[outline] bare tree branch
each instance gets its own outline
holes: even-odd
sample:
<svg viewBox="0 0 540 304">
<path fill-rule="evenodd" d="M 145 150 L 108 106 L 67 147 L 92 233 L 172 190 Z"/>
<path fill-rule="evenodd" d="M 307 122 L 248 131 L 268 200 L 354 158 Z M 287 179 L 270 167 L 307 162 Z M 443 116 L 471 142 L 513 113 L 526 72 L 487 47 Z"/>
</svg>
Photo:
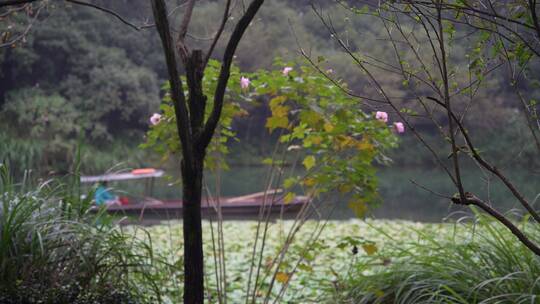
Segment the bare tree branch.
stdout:
<svg viewBox="0 0 540 304">
<path fill-rule="evenodd" d="M 500 14 L 497 11 L 493 10 L 491 12 L 482 10 L 475 7 L 465 1 L 460 2 L 461 5 L 458 5 L 446 2 L 436 1 L 425 1 L 410 0 L 400 1 L 407 4 L 414 3 L 431 8 L 435 8 L 435 6 L 440 6 L 441 9 L 451 11 L 464 11 L 468 14 L 474 13 L 492 18 L 493 18 L 516 24 L 533 30 L 533 27 L 526 23 Z"/>
<path fill-rule="evenodd" d="M 223 32 L 228 19 L 229 19 L 230 15 L 230 10 L 231 0 L 227 0 L 224 12 L 221 23 L 209 49 L 207 52 L 206 57 L 204 62 L 205 66 L 206 66 L 209 60 L 210 59 L 215 47 L 217 44 Z"/>
<path fill-rule="evenodd" d="M 106 13 L 111 15 L 126 25 L 138 31 L 139 31 L 146 28 L 152 27 L 154 25 L 145 25 L 139 26 L 127 20 L 122 16 L 116 12 L 110 9 L 91 3 L 83 1 L 77 0 L 64 0 L 67 2 L 79 5 L 84 6 L 90 7 Z"/>
<path fill-rule="evenodd" d="M 455 136 L 454 129 L 454 123 L 452 119 L 452 112 L 450 99 L 449 84 L 447 66 L 447 57 L 444 37 L 444 31 L 442 21 L 442 12 L 440 7 L 437 7 L 437 13 L 438 35 L 439 49 L 441 53 L 441 62 L 438 64 L 442 64 L 441 68 L 441 76 L 443 80 L 444 90 L 444 100 L 446 107 L 448 117 L 449 127 L 449 132 L 452 148 L 452 157 L 454 165 L 454 170 L 457 183 L 457 187 L 461 198 L 463 199 L 465 194 L 461 178 L 460 169 L 458 149 Z"/>
<path fill-rule="evenodd" d="M 34 2 L 39 1 L 37 0 L 3 0 L 1 1 L 0 2 L 0 7 L 4 7 L 8 6 L 19 5 Z"/>
<path fill-rule="evenodd" d="M 192 144 L 192 134 L 188 111 L 187 112 L 186 98 L 184 94 L 182 81 L 179 74 L 178 70 L 176 57 L 168 21 L 165 0 L 152 0 L 152 8 L 156 26 L 161 38 L 166 59 L 170 82 L 174 107 L 175 111 L 177 128 L 182 146 L 182 151 L 185 162 L 188 166 L 192 164 L 193 155 Z"/>
<path fill-rule="evenodd" d="M 40 6 L 39 7 L 34 15 L 34 16 L 30 22 L 22 33 L 16 37 L 8 41 L 1 43 L 0 44 L 0 48 L 11 46 L 18 42 L 19 41 L 24 39 L 38 18 L 40 14 L 41 11 L 45 5 L 44 4 Z M 26 5 L 22 7 L 25 9 Z"/>
<path fill-rule="evenodd" d="M 537 7 L 536 1 L 530 0 L 528 2 L 529 9 L 531 13 L 531 18 L 532 18 L 537 37 L 540 39 L 540 24 L 538 16 L 536 10 L 536 5 Z"/>
<path fill-rule="evenodd" d="M 0 14 L 0 18 L 3 18 L 8 16 L 16 12 L 22 11 L 27 9 L 27 7 L 33 5 L 30 3 L 28 3 L 20 6 L 16 6 L 13 8 L 9 8 L 4 12 Z"/>
<path fill-rule="evenodd" d="M 441 90 L 432 90 L 441 98 L 428 97 L 429 100 L 433 100 L 444 109 L 448 120 L 451 149 L 451 155 L 454 165 L 454 174 L 447 173 L 459 191 L 459 195 L 455 195 L 451 200 L 454 204 L 467 205 L 476 205 L 503 224 L 528 248 L 536 254 L 540 256 L 540 247 L 534 243 L 508 218 L 485 202 L 469 192 L 465 192 L 461 177 L 461 169 L 463 165 L 459 160 L 460 152 L 467 153 L 481 170 L 486 170 L 497 177 L 536 221 L 540 224 L 540 216 L 521 192 L 517 188 L 498 168 L 487 161 L 478 151 L 475 147 L 470 136 L 463 123 L 463 118 L 466 112 L 461 115 L 451 106 L 451 97 L 449 85 L 450 74 L 447 65 L 450 57 L 447 51 L 443 22 L 462 23 L 469 26 L 498 35 L 499 39 L 505 39 L 513 45 L 521 42 L 537 56 L 538 52 L 535 48 L 538 42 L 530 38 L 532 34 L 529 27 L 520 28 L 519 22 L 511 22 L 513 27 L 518 29 L 510 28 L 508 19 L 493 16 L 498 14 L 493 6 L 491 8 L 494 13 L 479 16 L 475 13 L 470 13 L 471 20 L 467 19 L 463 21 L 455 17 L 449 18 L 442 15 L 447 8 L 444 1 L 437 1 L 400 1 L 408 5 L 406 10 L 394 5 L 396 1 L 385 1 L 390 7 L 390 11 L 379 6 L 376 15 L 385 22 L 392 22 L 399 28 L 399 18 L 393 16 L 388 18 L 381 13 L 388 11 L 392 14 L 402 14 L 413 19 L 422 26 L 434 58 L 433 69 L 440 73 Z M 364 62 L 356 56 L 340 38 L 333 27 L 318 13 L 319 17 L 330 31 L 337 42 L 365 72 L 392 107 L 392 100 L 386 97 L 383 89 L 367 68 Z M 457 137 L 460 133 L 465 142 L 465 147 L 458 147 L 457 142 Z M 387 34 L 393 43 L 392 35 L 387 27 Z M 424 59 L 417 55 L 417 59 L 422 65 Z M 406 73 L 402 73 L 405 80 L 411 77 Z M 411 44 L 408 40 L 407 35 L 403 35 L 407 44 Z M 471 87 L 474 82 L 470 80 L 467 88 Z M 475 93 L 471 91 L 470 99 L 471 101 Z M 535 1 L 528 6 L 532 7 L 536 5 Z M 515 42 L 510 42 L 510 38 L 515 38 Z M 454 93 L 458 94 L 463 88 Z M 516 79 L 513 72 L 512 79 Z M 475 21 L 471 18 L 481 19 Z M 393 50 L 397 52 L 395 45 Z M 508 55 L 506 61 L 510 61 Z M 504 35 L 502 31 L 510 36 Z M 507 47 L 503 43 L 503 48 Z M 455 12 L 459 11 L 456 7 Z M 437 123 L 433 118 L 433 122 Z"/>
<path fill-rule="evenodd" d="M 529 203 L 527 200 L 510 180 L 496 167 L 492 165 L 488 162 L 479 154 L 472 141 L 467 131 L 459 119 L 455 115 L 453 112 L 450 112 L 451 118 L 456 124 L 460 130 L 466 143 L 469 148 L 474 159 L 483 167 L 492 173 L 499 178 L 526 209 L 537 222 L 540 223 L 540 216 Z M 446 107 L 446 104 L 439 100 L 433 97 L 425 97 L 434 101 L 443 107 Z"/>
<path fill-rule="evenodd" d="M 261 6 L 264 2 L 264 0 L 253 0 L 237 24 L 226 47 L 216 89 L 214 96 L 214 103 L 212 111 L 205 125 L 200 138 L 200 145 L 203 147 L 207 147 L 217 126 L 222 111 L 225 92 L 230 75 L 230 68 L 235 51 L 244 33 Z"/>
<path fill-rule="evenodd" d="M 452 202 L 459 205 L 474 205 L 479 207 L 492 216 L 509 229 L 521 242 L 523 244 L 539 257 L 540 255 L 540 247 L 534 243 L 510 220 L 505 216 L 490 206 L 482 200 L 471 193 L 467 192 L 463 201 L 461 198 L 452 198 Z"/>
<path fill-rule="evenodd" d="M 143 29 L 149 28 L 154 26 L 153 24 L 149 24 L 137 25 L 129 21 L 122 16 L 116 12 L 108 8 L 97 5 L 93 3 L 79 0 L 65 0 L 66 2 L 82 6 L 90 7 L 106 13 L 111 15 L 126 25 L 135 30 L 139 31 Z M 9 1 L 0 2 L 0 7 L 5 7 L 17 5 L 30 3 L 40 1 L 38 0 L 7 0 Z M 41 2 L 48 2 L 48 0 L 41 0 Z"/>
<path fill-rule="evenodd" d="M 315 13 L 319 18 L 323 24 L 332 35 L 333 38 L 338 44 L 352 59 L 368 77 L 371 83 L 377 88 L 379 93 L 387 103 L 403 121 L 420 142 L 428 149 L 441 168 L 445 171 L 454 184 L 457 185 L 455 178 L 434 150 L 425 140 L 399 109 L 395 103 L 393 102 L 377 79 L 365 65 L 361 59 L 355 54 L 351 50 L 343 41 L 335 29 L 329 24 L 321 13 L 313 5 L 312 7 Z"/>
<path fill-rule="evenodd" d="M 185 65 L 187 59 L 189 55 L 189 50 L 185 43 L 185 38 L 187 33 L 193 10 L 194 6 L 196 0 L 188 0 L 187 4 L 187 8 L 185 9 L 183 18 L 179 28 L 178 36 L 177 41 L 177 48 L 180 55 Z"/>
</svg>

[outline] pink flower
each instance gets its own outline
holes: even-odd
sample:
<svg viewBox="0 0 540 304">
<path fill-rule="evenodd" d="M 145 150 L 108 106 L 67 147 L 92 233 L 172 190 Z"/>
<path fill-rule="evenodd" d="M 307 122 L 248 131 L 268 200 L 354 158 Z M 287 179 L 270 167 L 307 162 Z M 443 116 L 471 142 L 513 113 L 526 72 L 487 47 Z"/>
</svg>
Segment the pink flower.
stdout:
<svg viewBox="0 0 540 304">
<path fill-rule="evenodd" d="M 283 75 L 287 76 L 289 72 L 293 70 L 293 68 L 291 67 L 285 67 L 282 72 L 283 74 Z"/>
<path fill-rule="evenodd" d="M 387 112 L 379 111 L 377 111 L 375 117 L 378 120 L 386 123 L 388 120 L 388 116 Z"/>
<path fill-rule="evenodd" d="M 334 70 L 330 68 L 331 69 L 327 69 L 326 72 L 328 74 L 333 74 L 334 72 Z"/>
<path fill-rule="evenodd" d="M 162 115 L 158 114 L 159 113 L 155 113 L 150 117 L 150 121 L 152 125 L 157 125 L 161 121 Z"/>
<path fill-rule="evenodd" d="M 244 77 L 242 76 L 240 80 L 240 85 L 242 89 L 247 89 L 249 86 L 250 82 L 249 78 Z"/>
<path fill-rule="evenodd" d="M 405 131 L 405 127 L 403 123 L 401 122 L 395 122 L 393 125 L 396 132 L 399 133 L 404 133 Z"/>
</svg>

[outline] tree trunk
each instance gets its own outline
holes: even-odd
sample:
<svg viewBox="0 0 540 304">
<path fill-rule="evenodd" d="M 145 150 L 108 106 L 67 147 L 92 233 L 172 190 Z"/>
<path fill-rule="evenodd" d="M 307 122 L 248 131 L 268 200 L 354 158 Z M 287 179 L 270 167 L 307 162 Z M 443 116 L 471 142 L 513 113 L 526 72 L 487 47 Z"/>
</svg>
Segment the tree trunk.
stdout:
<svg viewBox="0 0 540 304">
<path fill-rule="evenodd" d="M 184 245 L 184 304 L 204 304 L 204 272 L 202 238 L 201 209 L 202 180 L 203 174 L 203 155 L 196 155 L 191 166 L 182 162 L 183 194 L 183 223 Z"/>
<path fill-rule="evenodd" d="M 152 7 L 156 26 L 161 38 L 169 75 L 178 133 L 182 147 L 182 160 L 181 168 L 183 183 L 183 221 L 184 243 L 184 304 L 203 304 L 204 298 L 204 272 L 202 238 L 201 206 L 202 183 L 205 153 L 217 127 L 221 113 L 233 56 L 242 36 L 262 4 L 265 0 L 253 0 L 236 25 L 227 45 L 214 96 L 214 104 L 208 120 L 204 123 L 206 100 L 202 84 L 202 80 L 207 61 L 212 52 L 213 47 L 209 50 L 208 57 L 204 58 L 202 50 L 194 50 L 190 53 L 183 43 L 185 32 L 180 34 L 179 39 L 182 59 L 186 69 L 186 78 L 189 95 L 187 100 L 184 90 L 183 82 L 178 73 L 176 56 L 170 31 L 166 5 L 164 0 L 153 0 Z M 186 30 L 185 25 L 189 24 L 191 10 L 195 2 L 191 1 L 191 8 L 185 16 L 181 30 Z M 223 20 L 222 28 L 228 18 L 228 7 Z M 221 35 L 217 34 L 214 43 L 218 40 Z"/>
<path fill-rule="evenodd" d="M 9 89 L 14 89 L 13 74 L 13 65 L 11 56 L 12 52 L 12 48 L 6 48 L 5 53 L 3 60 L 0 57 L 0 61 L 3 63 L 0 66 L 0 107 L 1 109 L 6 100 L 6 94 Z"/>
</svg>

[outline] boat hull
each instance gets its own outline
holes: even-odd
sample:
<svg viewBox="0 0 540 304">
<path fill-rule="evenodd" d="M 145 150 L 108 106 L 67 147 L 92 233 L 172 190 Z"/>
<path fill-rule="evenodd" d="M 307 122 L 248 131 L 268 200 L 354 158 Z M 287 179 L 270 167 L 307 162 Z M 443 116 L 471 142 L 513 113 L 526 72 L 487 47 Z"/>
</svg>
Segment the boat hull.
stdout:
<svg viewBox="0 0 540 304">
<path fill-rule="evenodd" d="M 297 214 L 308 201 L 305 197 L 298 197 L 286 204 L 282 200 L 272 201 L 271 197 L 265 200 L 261 198 L 248 200 L 237 200 L 237 198 L 220 198 L 218 204 L 218 200 L 208 200 L 204 198 L 201 204 L 202 217 L 206 219 L 217 220 L 220 213 L 223 220 L 257 220 L 261 215 L 261 213 L 273 220 L 280 218 L 285 219 L 295 218 Z M 123 222 L 131 224 L 138 224 L 149 225 L 158 223 L 162 221 L 182 219 L 182 215 L 183 201 L 147 201 L 145 202 L 123 205 L 110 205 L 105 207 L 107 213 L 115 216 L 126 217 Z M 95 212 L 100 208 L 94 208 Z"/>
</svg>

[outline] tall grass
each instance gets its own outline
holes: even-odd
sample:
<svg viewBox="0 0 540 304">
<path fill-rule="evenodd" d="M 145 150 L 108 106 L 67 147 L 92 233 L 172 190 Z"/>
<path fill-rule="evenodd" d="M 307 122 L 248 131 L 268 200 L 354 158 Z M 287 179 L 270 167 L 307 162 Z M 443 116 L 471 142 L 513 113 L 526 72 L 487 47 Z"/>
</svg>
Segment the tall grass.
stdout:
<svg viewBox="0 0 540 304">
<path fill-rule="evenodd" d="M 0 166 L 0 303 L 156 303 L 160 299 L 159 288 L 153 285 L 155 276 L 159 275 L 157 261 L 152 255 L 151 243 L 137 240 L 122 232 L 120 228 L 111 224 L 111 219 L 102 212 L 95 214 L 90 211 L 90 198 L 81 199 L 77 174 L 66 180 L 50 180 L 33 185 L 27 175 L 22 183 L 14 183 L 6 167 Z"/>
<path fill-rule="evenodd" d="M 0 163 L 8 163 L 12 171 L 16 171 L 20 172 L 24 171 L 24 168 L 37 168 L 43 156 L 44 145 L 36 141 L 26 141 L 15 139 L 11 136 L 3 131 L 0 131 L 0 142 L 2 143 L 0 146 Z"/>
<path fill-rule="evenodd" d="M 500 224 L 480 215 L 476 215 L 474 223 L 456 224 L 449 235 L 440 235 L 443 230 L 425 231 L 415 231 L 418 239 L 405 241 L 391 240 L 392 245 L 381 251 L 378 255 L 360 260 L 347 281 L 342 283 L 340 288 L 333 288 L 333 295 L 342 303 L 530 303 L 540 303 L 540 259 L 520 243 Z M 522 224 L 532 237 L 538 239 L 540 232 L 536 224 Z M 335 303 L 335 298 L 329 302 Z"/>
</svg>

